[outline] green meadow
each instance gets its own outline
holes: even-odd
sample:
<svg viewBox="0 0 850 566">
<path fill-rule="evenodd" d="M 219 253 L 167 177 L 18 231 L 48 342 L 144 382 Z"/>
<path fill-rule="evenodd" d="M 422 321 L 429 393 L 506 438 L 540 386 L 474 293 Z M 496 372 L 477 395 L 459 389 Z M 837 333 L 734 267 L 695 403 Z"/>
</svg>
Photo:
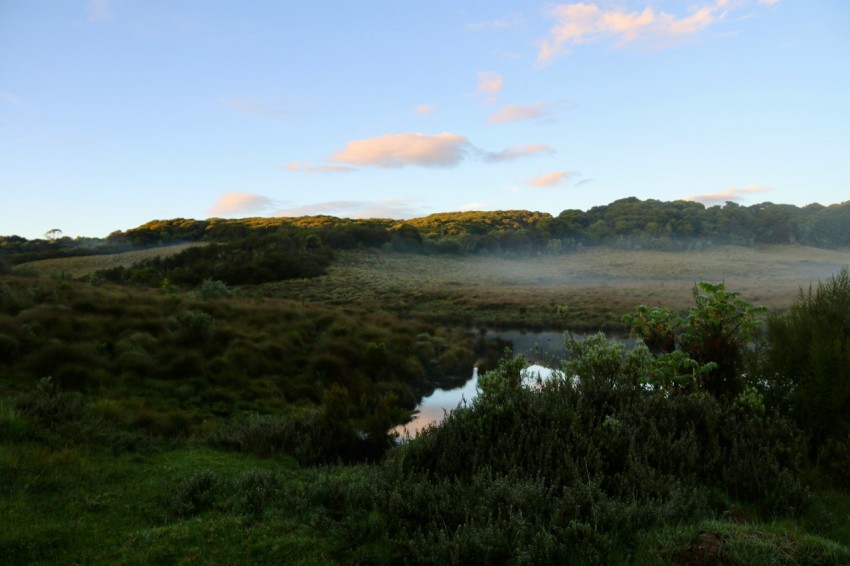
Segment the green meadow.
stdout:
<svg viewBox="0 0 850 566">
<path fill-rule="evenodd" d="M 0 530 L 0 559 L 5 564 L 418 564 L 850 564 L 850 317 L 850 250 L 789 244 L 713 245 L 698 249 L 638 249 L 613 245 L 580 246 L 560 251 L 447 252 L 421 238 L 419 249 L 390 224 L 334 224 L 324 219 L 315 226 L 218 227 L 226 237 L 197 238 L 194 242 L 126 250 L 51 249 L 49 243 L 17 243 L 29 256 L 8 256 L 0 280 Z M 557 376 L 529 388 L 520 376 L 527 362 L 485 331 L 493 329 L 564 331 Z M 464 384 L 474 366 L 479 367 L 478 395 L 414 438 L 399 442 L 389 431 L 409 419 L 423 395 Z M 598 331 L 634 338 L 628 346 Z"/>
</svg>

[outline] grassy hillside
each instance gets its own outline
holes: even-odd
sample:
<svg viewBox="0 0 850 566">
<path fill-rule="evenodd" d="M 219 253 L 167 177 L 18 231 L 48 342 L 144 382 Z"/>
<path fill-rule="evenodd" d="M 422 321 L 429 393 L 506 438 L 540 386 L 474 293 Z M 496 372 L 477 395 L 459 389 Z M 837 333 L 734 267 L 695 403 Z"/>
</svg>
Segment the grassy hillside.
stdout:
<svg viewBox="0 0 850 566">
<path fill-rule="evenodd" d="M 166 257 L 177 254 L 191 247 L 202 245 L 202 243 L 189 242 L 120 253 L 48 259 L 28 262 L 17 265 L 13 271 L 20 273 L 31 273 L 46 277 L 58 277 L 77 278 L 86 277 L 99 270 L 115 268 L 120 266 L 129 267 L 138 262 L 157 257 Z"/>
<path fill-rule="evenodd" d="M 570 253 L 507 258 L 488 255 L 427 255 L 381 250 L 339 250 L 326 276 L 277 282 L 254 287 L 246 292 L 265 296 L 315 301 L 339 305 L 357 304 L 449 324 L 519 328 L 568 328 L 576 330 L 622 329 L 621 316 L 641 304 L 662 304 L 681 311 L 689 307 L 693 285 L 700 280 L 725 281 L 730 287 L 739 290 L 753 302 L 779 311 L 791 305 L 798 291 L 850 264 L 850 249 L 830 250 L 792 245 L 775 245 L 758 247 L 720 246 L 697 252 L 645 250 L 637 251 L 600 247 Z M 129 267 L 140 260 L 176 254 L 196 244 L 182 244 L 116 254 L 53 259 L 21 264 L 15 270 L 50 277 L 86 277 L 99 270 L 120 266 Z"/>
<path fill-rule="evenodd" d="M 202 285 L 196 289 L 103 284 L 87 278 L 95 269 L 136 262 L 138 254 L 59 259 L 19 266 L 20 273 L 0 277 L 0 509 L 0 562 L 11 564 L 213 563 L 370 564 L 421 563 L 850 564 L 850 496 L 842 479 L 850 458 L 843 396 L 850 328 L 843 329 L 850 290 L 840 290 L 845 302 L 796 303 L 800 290 L 850 264 L 850 251 L 787 246 L 714 248 L 697 253 L 612 249 L 520 257 L 425 255 L 384 248 L 339 250 L 324 276 L 248 286 Z M 516 387 L 521 360 L 492 361 L 497 344 L 482 341 L 478 328 L 493 326 L 623 330 L 622 316 L 644 302 L 684 313 L 693 305 L 692 287 L 698 280 L 724 281 L 751 303 L 796 313 L 783 327 L 797 347 L 762 341 L 734 364 L 741 391 L 718 399 L 697 384 L 711 364 L 692 370 L 682 350 L 659 355 L 595 338 L 571 345 L 564 371 L 582 378 L 533 389 Z M 403 446 L 392 446 L 386 431 L 436 382 L 465 376 L 476 361 L 482 365 L 481 395 L 442 424 Z M 656 311 L 650 331 L 706 332 L 714 319 L 733 321 L 741 306 L 708 303 L 700 324 L 690 326 Z M 791 354 L 819 370 L 813 386 L 800 374 L 784 375 Z M 830 404 L 829 436 L 809 422 Z M 820 403 L 814 412 L 794 411 L 811 395 Z M 176 247 L 148 249 L 145 254 L 180 252 Z M 759 365 L 762 349 L 774 357 L 771 365 Z M 818 365 L 803 358 L 817 351 Z"/>
</svg>

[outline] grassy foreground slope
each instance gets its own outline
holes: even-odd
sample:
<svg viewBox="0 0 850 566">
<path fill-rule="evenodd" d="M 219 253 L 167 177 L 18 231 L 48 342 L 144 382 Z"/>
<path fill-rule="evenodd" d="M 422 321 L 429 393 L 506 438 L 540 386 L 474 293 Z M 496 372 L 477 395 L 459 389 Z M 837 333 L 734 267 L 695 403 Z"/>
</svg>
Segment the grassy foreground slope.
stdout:
<svg viewBox="0 0 850 566">
<path fill-rule="evenodd" d="M 482 400 L 380 461 L 382 434 L 410 392 L 427 386 L 431 372 L 467 368 L 477 352 L 470 326 L 613 327 L 640 302 L 686 311 L 696 280 L 724 280 L 752 303 L 787 309 L 809 281 L 830 276 L 850 259 L 848 252 L 784 246 L 760 249 L 729 247 L 686 253 L 606 249 L 522 258 L 428 256 L 376 250 L 343 250 L 323 277 L 236 288 L 234 295 L 208 299 L 184 288 L 140 289 L 57 279 L 11 276 L 0 279 L 0 509 L 0 563 L 154 563 L 447 563 L 850 564 L 850 496 L 805 466 L 801 434 L 751 392 L 726 404 L 703 393 L 671 396 L 641 387 L 647 369 L 602 340 L 587 355 L 582 388 L 565 383 L 542 390 L 504 389 L 512 372 L 495 373 Z M 366 454 L 370 463 L 344 463 Z M 841 444 L 828 453 L 840 457 Z"/>
</svg>

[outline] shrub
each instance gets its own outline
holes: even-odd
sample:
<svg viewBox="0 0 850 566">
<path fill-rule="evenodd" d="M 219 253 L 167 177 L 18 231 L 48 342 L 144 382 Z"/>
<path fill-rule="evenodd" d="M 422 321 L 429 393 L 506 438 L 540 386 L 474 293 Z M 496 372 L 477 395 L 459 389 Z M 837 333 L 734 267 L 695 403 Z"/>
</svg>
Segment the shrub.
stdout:
<svg viewBox="0 0 850 566">
<path fill-rule="evenodd" d="M 212 430 L 205 439 L 211 446 L 259 455 L 267 457 L 290 449 L 294 443 L 293 422 L 280 417 L 250 413 L 232 419 L 228 422 Z"/>
<path fill-rule="evenodd" d="M 800 292 L 800 296 L 787 314 L 771 316 L 768 322 L 768 342 L 761 370 L 766 386 L 764 390 L 765 398 L 772 409 L 786 412 L 806 433 L 812 460 L 825 462 L 829 459 L 818 454 L 823 449 L 834 450 L 850 437 L 850 271 L 846 267 L 825 282 L 819 282 L 815 290 L 809 289 L 807 293 Z"/>
<path fill-rule="evenodd" d="M 532 556 L 532 561 L 560 560 L 579 552 L 567 561 L 617 562 L 612 549 L 628 546 L 641 531 L 660 525 L 719 515 L 734 501 L 747 503 L 768 517 L 779 514 L 796 515 L 804 511 L 810 498 L 799 477 L 802 441 L 793 427 L 781 418 L 761 415 L 750 397 L 729 405 L 705 393 L 671 396 L 665 391 L 644 389 L 639 375 L 653 364 L 649 351 L 628 353 L 598 337 L 571 346 L 572 359 L 564 365 L 564 375 L 534 390 L 519 386 L 519 361 L 507 360 L 480 379 L 482 391 L 470 406 L 457 408 L 438 427 L 431 427 L 394 453 L 387 472 L 400 494 L 382 498 L 387 517 L 399 517 L 389 537 L 436 561 L 494 560 L 504 562 Z"/>
<path fill-rule="evenodd" d="M 0 363 L 11 363 L 17 356 L 20 350 L 20 342 L 15 338 L 2 333 L 0 333 Z"/>
<path fill-rule="evenodd" d="M 171 327 L 178 342 L 185 346 L 204 347 L 213 335 L 215 327 L 215 319 L 206 312 L 198 310 L 187 310 L 179 313 L 171 319 Z"/>
<path fill-rule="evenodd" d="M 201 284 L 195 292 L 195 294 L 199 299 L 206 300 L 225 298 L 233 297 L 233 293 L 224 282 L 218 280 L 204 279 Z"/>
<path fill-rule="evenodd" d="M 694 305 L 684 318 L 663 308 L 639 306 L 634 315 L 628 315 L 622 318 L 630 327 L 632 335 L 640 338 L 645 345 L 658 359 L 652 372 L 652 380 L 666 388 L 688 391 L 694 389 L 706 391 L 717 397 L 732 399 L 740 393 L 744 385 L 742 380 L 744 351 L 761 323 L 756 317 L 767 309 L 763 307 L 754 307 L 742 299 L 740 293 L 727 291 L 724 283 L 699 282 L 693 289 Z"/>
<path fill-rule="evenodd" d="M 190 517 L 211 509 L 214 503 L 220 496 L 226 485 L 225 479 L 214 471 L 206 470 L 194 474 L 174 487 L 168 503 L 169 510 L 180 518 Z"/>
<path fill-rule="evenodd" d="M 237 512 L 254 517 L 260 517 L 267 507 L 275 501 L 281 490 L 281 481 L 275 472 L 253 470 L 239 479 L 236 483 L 230 506 Z"/>
</svg>

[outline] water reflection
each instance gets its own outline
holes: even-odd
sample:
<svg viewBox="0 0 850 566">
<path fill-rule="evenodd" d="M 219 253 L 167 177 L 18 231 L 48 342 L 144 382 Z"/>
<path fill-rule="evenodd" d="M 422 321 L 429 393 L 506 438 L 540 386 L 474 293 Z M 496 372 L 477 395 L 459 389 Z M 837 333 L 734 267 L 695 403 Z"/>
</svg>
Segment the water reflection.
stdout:
<svg viewBox="0 0 850 566">
<path fill-rule="evenodd" d="M 456 408 L 464 401 L 469 402 L 477 395 L 478 368 L 474 367 L 471 378 L 463 386 L 449 390 L 437 389 L 428 397 L 424 397 L 417 407 L 417 412 L 412 421 L 404 425 L 399 425 L 392 430 L 402 438 L 409 437 L 415 437 L 422 429 L 431 424 L 437 423 L 442 421 L 446 413 Z"/>
<path fill-rule="evenodd" d="M 478 367 L 473 369 L 472 377 L 463 386 L 450 390 L 436 389 L 430 396 L 423 398 L 417 409 L 417 413 L 411 422 L 394 428 L 393 432 L 399 434 L 400 438 L 415 437 L 421 430 L 429 425 L 441 422 L 447 414 L 464 402 L 469 403 L 478 395 Z M 526 386 L 534 387 L 552 378 L 553 375 L 559 375 L 560 371 L 540 365 L 534 364 L 529 366 L 522 372 L 523 382 Z"/>
<path fill-rule="evenodd" d="M 559 366 L 566 353 L 564 349 L 564 333 L 560 332 L 487 331 L 484 336 L 491 338 L 497 338 L 511 342 L 513 346 L 512 350 L 515 355 L 522 354 L 532 363 L 523 372 L 523 383 L 529 387 L 535 387 L 557 375 L 564 376 L 559 370 L 555 370 L 548 366 Z M 437 389 L 430 396 L 423 398 L 412 421 L 394 428 L 392 432 L 396 433 L 403 439 L 408 436 L 414 437 L 428 425 L 441 422 L 446 414 L 459 406 L 463 402 L 469 403 L 476 397 L 478 390 L 478 367 L 473 369 L 472 377 L 462 386 L 454 389 Z M 609 340 L 619 342 L 629 347 L 634 343 L 623 336 L 609 336 Z M 573 338 L 581 340 L 585 337 L 579 334 L 572 334 Z M 578 379 L 574 377 L 573 384 Z"/>
</svg>

